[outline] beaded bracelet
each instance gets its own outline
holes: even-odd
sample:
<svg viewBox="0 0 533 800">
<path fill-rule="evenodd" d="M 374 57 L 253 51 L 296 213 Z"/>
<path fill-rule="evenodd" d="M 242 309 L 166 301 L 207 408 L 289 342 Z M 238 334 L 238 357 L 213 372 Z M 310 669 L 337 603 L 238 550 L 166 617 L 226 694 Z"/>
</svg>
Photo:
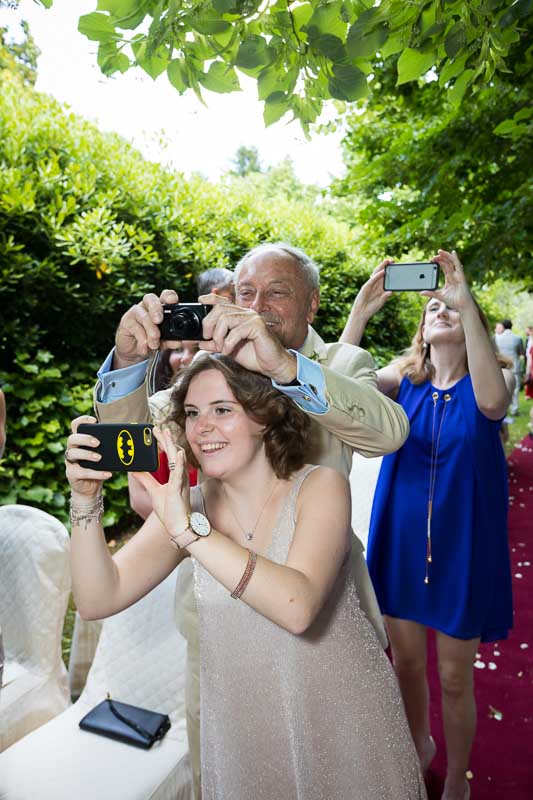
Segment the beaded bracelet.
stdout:
<svg viewBox="0 0 533 800">
<path fill-rule="evenodd" d="M 257 555 L 254 551 L 250 550 L 246 567 L 240 582 L 231 594 L 231 598 L 238 599 L 242 596 L 251 578 L 255 568 L 257 559 Z"/>
<path fill-rule="evenodd" d="M 69 516 L 71 525 L 80 525 L 83 521 L 86 530 L 91 519 L 97 522 L 101 520 L 104 511 L 103 498 L 100 493 L 92 502 L 85 505 L 75 505 L 71 498 L 70 505 L 70 512 Z"/>
</svg>

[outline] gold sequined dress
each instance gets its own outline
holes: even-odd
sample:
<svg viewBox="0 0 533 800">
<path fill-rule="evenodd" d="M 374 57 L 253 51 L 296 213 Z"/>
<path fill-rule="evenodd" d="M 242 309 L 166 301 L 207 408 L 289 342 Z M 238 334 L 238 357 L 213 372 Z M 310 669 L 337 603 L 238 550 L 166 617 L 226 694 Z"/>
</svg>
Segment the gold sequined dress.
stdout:
<svg viewBox="0 0 533 800">
<path fill-rule="evenodd" d="M 360 609 L 353 581 L 351 558 L 343 565 L 328 601 L 313 624 L 303 635 L 293 635 L 259 614 L 243 602 L 231 599 L 229 592 L 194 559 L 194 580 L 199 619 L 201 667 L 201 751 L 203 800 L 420 800 L 427 795 L 394 673 L 374 631 Z M 276 563 L 285 564 L 294 531 L 295 504 L 300 486 L 313 467 L 307 465 L 294 478 L 294 484 L 282 508 L 266 556 Z M 193 509 L 203 511 L 200 488 L 193 489 Z"/>
</svg>

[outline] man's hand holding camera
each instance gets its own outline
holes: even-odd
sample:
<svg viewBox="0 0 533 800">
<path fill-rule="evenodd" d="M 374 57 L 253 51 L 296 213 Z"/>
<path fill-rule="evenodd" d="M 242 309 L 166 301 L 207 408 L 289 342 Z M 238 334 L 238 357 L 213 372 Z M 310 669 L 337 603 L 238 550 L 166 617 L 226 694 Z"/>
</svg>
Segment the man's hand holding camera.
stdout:
<svg viewBox="0 0 533 800">
<path fill-rule="evenodd" d="M 153 293 L 145 295 L 141 302 L 131 307 L 122 317 L 117 330 L 115 340 L 115 351 L 113 361 L 113 369 L 118 369 L 130 366 L 145 360 L 152 352 L 157 350 L 161 347 L 165 349 L 179 346 L 177 341 L 161 341 L 161 332 L 159 326 L 163 320 L 163 304 L 171 304 L 178 303 L 178 296 L 175 291 L 166 289 L 162 292 L 159 298 Z"/>
<path fill-rule="evenodd" d="M 214 294 L 199 297 L 199 302 L 212 308 L 202 322 L 203 333 L 195 335 L 188 334 L 176 339 L 163 339 L 161 327 L 169 328 L 168 320 L 164 318 L 164 306 L 178 304 L 178 294 L 173 290 L 164 290 L 159 298 L 154 294 L 146 294 L 141 302 L 131 307 L 122 317 L 116 333 L 113 368 L 118 369 L 130 366 L 147 359 L 152 351 L 177 347 L 182 339 L 199 339 L 200 349 L 232 356 L 243 366 L 251 370 L 262 373 L 281 384 L 288 384 L 296 378 L 296 359 L 289 354 L 272 331 L 274 323 L 252 310 L 229 303 L 227 299 Z M 170 331 L 175 326 L 171 322 Z"/>
<path fill-rule="evenodd" d="M 281 384 L 291 383 L 296 377 L 297 371 L 296 360 L 282 345 L 272 331 L 267 318 L 250 309 L 234 305 L 213 294 L 199 297 L 199 301 L 214 306 L 203 322 L 204 341 L 200 341 L 200 349 L 231 356 L 246 369 L 261 373 Z"/>
</svg>

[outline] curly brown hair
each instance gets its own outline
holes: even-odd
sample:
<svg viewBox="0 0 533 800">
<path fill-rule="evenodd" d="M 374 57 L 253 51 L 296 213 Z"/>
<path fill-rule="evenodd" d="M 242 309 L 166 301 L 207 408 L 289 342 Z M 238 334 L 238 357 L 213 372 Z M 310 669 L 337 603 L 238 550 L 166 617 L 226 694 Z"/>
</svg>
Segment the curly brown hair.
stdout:
<svg viewBox="0 0 533 800">
<path fill-rule="evenodd" d="M 281 479 L 287 479 L 305 464 L 308 447 L 310 422 L 306 414 L 293 403 L 291 399 L 274 388 L 270 379 L 263 375 L 247 370 L 227 355 L 205 353 L 186 368 L 181 371 L 172 391 L 172 410 L 167 421 L 177 425 L 181 433 L 181 443 L 185 449 L 188 461 L 194 466 L 199 466 L 184 435 L 186 414 L 184 408 L 185 399 L 192 380 L 198 375 L 207 370 L 218 370 L 224 377 L 230 390 L 247 415 L 257 423 L 264 426 L 263 439 L 267 458 L 276 476 Z"/>
<path fill-rule="evenodd" d="M 427 307 L 433 298 L 429 298 L 424 308 L 418 327 L 409 347 L 399 356 L 392 361 L 402 375 L 407 377 L 415 386 L 433 380 L 435 371 L 431 359 L 431 347 L 423 339 L 423 329 Z M 491 337 L 490 327 L 487 319 L 481 307 L 475 298 L 473 298 L 479 316 L 487 335 Z M 496 351 L 496 357 L 502 369 L 509 368 L 509 360 Z M 468 371 L 468 360 L 465 365 Z"/>
</svg>

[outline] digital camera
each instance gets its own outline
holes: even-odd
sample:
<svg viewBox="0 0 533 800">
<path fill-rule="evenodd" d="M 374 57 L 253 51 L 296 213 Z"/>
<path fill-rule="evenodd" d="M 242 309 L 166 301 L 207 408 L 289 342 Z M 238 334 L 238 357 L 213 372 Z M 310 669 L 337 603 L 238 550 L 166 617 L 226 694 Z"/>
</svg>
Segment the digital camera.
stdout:
<svg viewBox="0 0 533 800">
<path fill-rule="evenodd" d="M 185 303 L 181 304 L 167 304 L 163 305 L 163 322 L 159 325 L 162 340 L 194 340 L 199 341 L 204 339 L 202 327 L 202 321 L 212 308 L 211 306 L 198 303 Z"/>
</svg>

